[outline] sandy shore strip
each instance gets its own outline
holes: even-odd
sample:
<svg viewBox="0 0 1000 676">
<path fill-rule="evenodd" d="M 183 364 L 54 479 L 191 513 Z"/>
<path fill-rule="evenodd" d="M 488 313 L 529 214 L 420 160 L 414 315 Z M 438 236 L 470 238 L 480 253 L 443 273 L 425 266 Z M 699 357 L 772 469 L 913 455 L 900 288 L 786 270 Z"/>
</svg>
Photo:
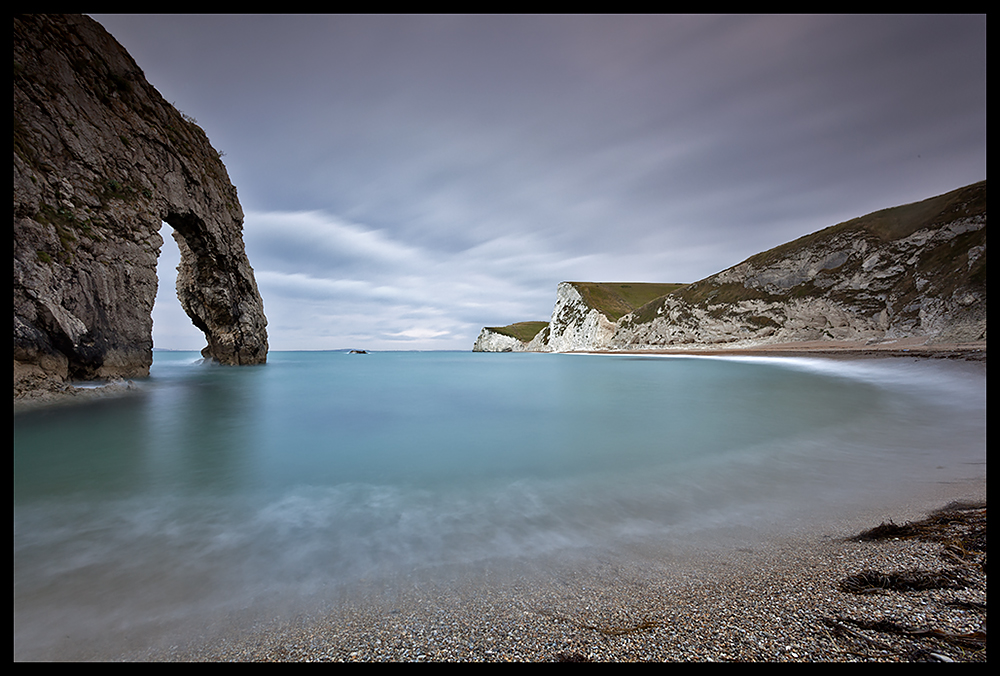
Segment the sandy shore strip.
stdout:
<svg viewBox="0 0 1000 676">
<path fill-rule="evenodd" d="M 882 509 L 867 512 L 812 532 L 781 533 L 745 546 L 715 547 L 676 553 L 655 550 L 579 554 L 558 561 L 498 562 L 475 570 L 427 571 L 358 586 L 326 608 L 292 618 L 258 621 L 189 643 L 120 657 L 129 660 L 187 661 L 484 662 L 555 662 L 559 661 L 654 662 L 855 662 L 986 661 L 985 482 L 931 486 L 924 497 L 908 506 L 896 505 L 890 518 Z M 910 525 L 949 503 L 957 516 L 930 534 L 910 537 L 896 532 L 880 539 L 860 540 L 857 535 L 883 524 Z"/>
<path fill-rule="evenodd" d="M 728 347 L 708 346 L 700 347 L 654 348 L 638 350 L 590 352 L 594 354 L 653 354 L 676 355 L 726 356 L 821 357 L 839 359 L 906 357 L 961 359 L 969 361 L 986 361 L 987 347 L 986 341 L 962 343 L 928 343 L 921 337 L 875 343 L 868 343 L 861 341 L 808 341 L 770 344 L 747 347 Z"/>
</svg>

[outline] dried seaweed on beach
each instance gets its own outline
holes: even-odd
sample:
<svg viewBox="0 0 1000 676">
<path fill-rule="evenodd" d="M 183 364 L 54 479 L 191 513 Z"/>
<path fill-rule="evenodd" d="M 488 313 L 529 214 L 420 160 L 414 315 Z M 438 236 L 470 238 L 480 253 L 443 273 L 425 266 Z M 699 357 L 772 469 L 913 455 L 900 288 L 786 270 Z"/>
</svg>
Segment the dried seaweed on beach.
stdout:
<svg viewBox="0 0 1000 676">
<path fill-rule="evenodd" d="M 940 544 L 939 556 L 950 564 L 946 569 L 913 568 L 888 572 L 867 569 L 842 579 L 837 586 L 841 591 L 853 594 L 866 594 L 900 592 L 904 593 L 940 590 L 981 589 L 985 594 L 986 552 L 986 503 L 952 503 L 921 520 L 900 525 L 888 522 L 862 532 L 851 540 L 868 542 L 893 539 L 911 539 Z M 941 607 L 960 608 L 981 617 L 980 629 L 973 631 L 950 631 L 942 628 L 911 626 L 893 619 L 851 620 L 842 616 L 822 618 L 832 635 L 854 645 L 850 653 L 867 658 L 870 650 L 897 655 L 908 661 L 985 661 L 986 654 L 985 604 L 960 598 L 945 599 L 940 596 L 929 596 L 928 601 Z M 928 620 L 921 613 L 922 623 Z"/>
<path fill-rule="evenodd" d="M 891 539 L 917 539 L 944 544 L 941 556 L 958 564 L 969 564 L 978 565 L 985 573 L 986 567 L 987 535 L 987 516 L 985 503 L 960 503 L 956 502 L 934 512 L 924 519 L 899 525 L 889 521 L 862 532 L 853 538 L 858 541 L 873 541 Z"/>
<path fill-rule="evenodd" d="M 939 570 L 935 571 L 914 569 L 887 573 L 869 570 L 849 576 L 840 582 L 839 586 L 842 591 L 853 593 L 870 593 L 883 590 L 902 591 L 920 591 L 934 589 L 960 589 L 968 586 L 968 581 L 962 574 L 954 570 Z"/>
<path fill-rule="evenodd" d="M 591 662 L 592 660 L 578 652 L 558 652 L 555 656 L 555 661 L 560 662 Z"/>
<path fill-rule="evenodd" d="M 662 621 L 647 619 L 636 622 L 632 622 L 619 626 L 615 626 L 604 624 L 591 624 L 546 610 L 538 610 L 538 614 L 552 618 L 559 621 L 573 624 L 581 628 L 597 632 L 606 636 L 618 636 L 637 633 L 647 632 L 663 625 Z"/>
<path fill-rule="evenodd" d="M 919 638 L 931 638 L 965 648 L 976 649 L 986 648 L 986 631 L 981 631 L 958 634 L 931 628 L 912 627 L 891 619 L 884 619 L 872 621 L 861 621 L 840 617 L 835 618 L 824 618 L 824 623 L 828 626 L 844 633 L 845 625 L 850 624 L 858 628 L 882 633 Z"/>
<path fill-rule="evenodd" d="M 859 541 L 870 541 L 897 538 L 901 539 L 912 538 L 933 541 L 953 539 L 957 536 L 969 550 L 985 551 L 986 539 L 986 505 L 977 503 L 952 503 L 921 520 L 898 525 L 890 521 L 860 533 L 854 538 Z"/>
</svg>

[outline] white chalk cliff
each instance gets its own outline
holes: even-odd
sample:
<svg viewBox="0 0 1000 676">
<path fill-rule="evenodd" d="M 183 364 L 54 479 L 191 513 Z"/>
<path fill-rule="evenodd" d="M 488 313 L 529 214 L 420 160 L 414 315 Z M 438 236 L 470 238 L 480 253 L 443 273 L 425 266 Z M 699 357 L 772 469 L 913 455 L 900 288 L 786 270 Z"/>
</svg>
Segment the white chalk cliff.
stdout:
<svg viewBox="0 0 1000 676">
<path fill-rule="evenodd" d="M 532 335 L 531 339 L 523 340 L 511 334 L 511 327 L 483 327 L 473 347 L 473 352 L 541 352 L 550 351 L 547 345 L 548 325 L 543 322 L 534 322 L 536 334 L 531 331 L 518 332 L 522 335 Z"/>
<path fill-rule="evenodd" d="M 920 202 L 888 209 L 838 224 L 765 252 L 707 278 L 665 294 L 621 316 L 584 297 L 582 283 L 560 283 L 547 334 L 540 333 L 530 344 L 495 343 L 504 350 L 556 351 L 635 350 L 670 347 L 749 346 L 809 340 L 884 341 L 917 337 L 929 343 L 986 340 L 986 181 Z M 491 342 L 477 341 L 478 349 L 491 350 Z"/>
</svg>

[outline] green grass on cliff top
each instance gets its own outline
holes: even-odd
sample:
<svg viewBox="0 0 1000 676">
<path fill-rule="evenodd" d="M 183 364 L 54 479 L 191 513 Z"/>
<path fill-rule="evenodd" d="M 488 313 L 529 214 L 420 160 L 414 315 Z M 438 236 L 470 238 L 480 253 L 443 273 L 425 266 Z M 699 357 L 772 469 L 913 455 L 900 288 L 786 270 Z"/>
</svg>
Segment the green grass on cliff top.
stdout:
<svg viewBox="0 0 1000 676">
<path fill-rule="evenodd" d="M 758 266 L 773 264 L 812 244 L 841 234 L 861 231 L 885 241 L 904 238 L 924 228 L 939 226 L 961 217 L 986 214 L 986 182 L 982 181 L 920 202 L 884 209 L 834 225 L 750 257 L 747 261 Z M 600 310 L 610 321 L 617 321 L 623 316 L 635 311 L 634 323 L 641 324 L 655 317 L 664 297 L 671 294 L 691 304 L 732 303 L 754 298 L 772 298 L 762 291 L 745 287 L 738 283 L 720 284 L 713 281 L 713 276 L 691 284 L 669 283 L 649 283 L 571 282 L 588 306 Z M 521 322 L 504 327 L 490 327 L 490 330 L 529 342 L 548 322 Z M 980 274 L 985 280 L 985 260 Z"/>
<path fill-rule="evenodd" d="M 597 309 L 610 320 L 614 321 L 653 300 L 686 286 L 685 284 L 675 283 L 623 283 L 571 282 L 588 306 Z"/>
<path fill-rule="evenodd" d="M 914 203 L 884 209 L 831 226 L 750 257 L 748 261 L 761 266 L 776 262 L 813 243 L 844 233 L 864 231 L 884 241 L 902 239 L 924 228 L 931 228 L 945 224 L 963 216 L 972 216 L 986 213 L 986 180 Z"/>
<path fill-rule="evenodd" d="M 499 334 L 509 336 L 526 343 L 531 341 L 541 330 L 548 326 L 548 322 L 542 321 L 527 321 L 514 323 L 503 327 L 487 327 L 488 330 Z"/>
<path fill-rule="evenodd" d="M 902 239 L 922 229 L 938 227 L 961 217 L 970 217 L 986 213 L 986 182 L 982 181 L 944 194 L 914 203 L 884 209 L 825 228 L 750 257 L 746 262 L 761 267 L 775 264 L 816 243 L 849 233 L 865 233 L 884 242 Z M 724 303 L 733 304 L 743 300 L 758 299 L 780 300 L 780 296 L 772 297 L 760 290 L 746 287 L 739 283 L 721 284 L 713 280 L 713 276 L 680 288 L 673 295 L 691 304 Z M 660 303 L 650 302 L 637 313 L 635 323 L 644 323 L 656 316 Z M 812 285 L 803 285 L 788 293 L 811 293 Z M 922 270 L 923 277 L 930 277 L 935 270 Z M 924 266 L 933 264 L 935 259 L 929 258 Z M 985 238 L 985 231 L 977 236 Z"/>
</svg>

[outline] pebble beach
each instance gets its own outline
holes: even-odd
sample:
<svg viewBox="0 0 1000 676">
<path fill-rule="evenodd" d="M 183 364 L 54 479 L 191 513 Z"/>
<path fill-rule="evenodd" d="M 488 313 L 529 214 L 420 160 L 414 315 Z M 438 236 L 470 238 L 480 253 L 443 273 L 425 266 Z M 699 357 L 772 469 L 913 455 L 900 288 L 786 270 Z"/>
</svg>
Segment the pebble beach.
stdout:
<svg viewBox="0 0 1000 676">
<path fill-rule="evenodd" d="M 472 571 L 429 571 L 352 590 L 333 605 L 304 616 L 247 624 L 224 635 L 123 657 L 128 660 L 294 662 L 862 662 L 986 661 L 985 486 L 936 486 L 928 500 L 965 496 L 939 505 L 952 516 L 923 536 L 858 537 L 876 526 L 918 523 L 941 513 L 922 502 L 887 519 L 871 512 L 821 532 L 785 534 L 751 545 L 690 552 L 674 556 L 661 551 L 606 553 L 560 561 L 497 564 Z"/>
</svg>

